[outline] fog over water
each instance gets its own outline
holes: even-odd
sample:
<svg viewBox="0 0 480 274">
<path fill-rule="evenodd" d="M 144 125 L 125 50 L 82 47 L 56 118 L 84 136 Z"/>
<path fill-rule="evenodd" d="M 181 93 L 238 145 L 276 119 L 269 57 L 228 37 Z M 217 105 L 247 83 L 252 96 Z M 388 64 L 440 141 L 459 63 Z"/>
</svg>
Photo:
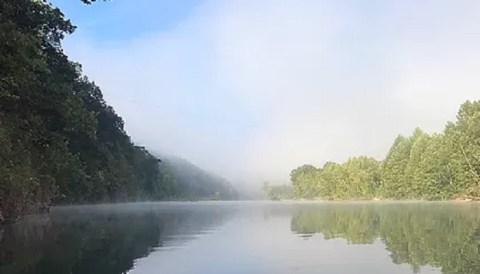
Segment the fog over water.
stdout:
<svg viewBox="0 0 480 274">
<path fill-rule="evenodd" d="M 163 1 L 143 0 L 139 1 L 113 1 L 85 7 L 78 1 L 54 1 L 79 27 L 76 33 L 66 40 L 65 47 L 69 55 L 83 64 L 85 73 L 101 86 L 107 100 L 125 120 L 127 130 L 135 142 L 154 150 L 181 156 L 234 182 L 256 187 L 264 180 L 287 181 L 290 170 L 304 163 L 320 165 L 327 160 L 342 161 L 350 156 L 365 154 L 382 159 L 398 133 L 409 134 L 417 125 L 429 132 L 441 131 L 446 121 L 454 119 L 459 105 L 467 99 L 478 99 L 480 84 L 480 3 L 476 1 L 367 1 L 206 1 L 179 1 L 174 4 L 157 3 Z"/>
<path fill-rule="evenodd" d="M 285 202 L 160 202 L 90 206 L 56 207 L 48 214 L 29 216 L 18 222 L 0 227 L 0 273 L 11 274 L 54 274 L 73 273 L 109 274 L 132 273 L 138 274 L 157 273 L 183 274 L 232 273 L 268 274 L 311 273 L 376 273 L 409 274 L 414 273 L 475 274 L 480 272 L 479 248 L 480 242 L 480 203 L 372 202 L 291 203 Z"/>
</svg>

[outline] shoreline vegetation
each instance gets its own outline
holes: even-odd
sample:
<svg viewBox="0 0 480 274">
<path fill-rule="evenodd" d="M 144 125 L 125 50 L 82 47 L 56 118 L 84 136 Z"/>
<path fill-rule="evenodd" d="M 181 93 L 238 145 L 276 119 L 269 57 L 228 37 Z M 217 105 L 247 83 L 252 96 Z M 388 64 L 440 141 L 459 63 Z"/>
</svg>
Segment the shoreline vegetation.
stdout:
<svg viewBox="0 0 480 274">
<path fill-rule="evenodd" d="M 368 156 L 351 157 L 344 163 L 327 162 L 321 167 L 317 167 L 307 164 L 292 170 L 290 174 L 291 185 L 271 185 L 265 182 L 262 189 L 266 197 L 273 200 L 294 199 L 351 200 L 433 200 L 476 201 L 480 200 L 480 101 L 467 101 L 460 106 L 455 122 L 448 122 L 442 133 L 427 134 L 421 128 L 416 128 L 411 136 L 406 137 L 399 135 L 394 141 L 385 158 L 380 161 Z"/>
<path fill-rule="evenodd" d="M 60 205 L 172 199 L 234 199 L 237 194 L 228 181 L 208 173 L 188 163 L 169 159 L 160 159 L 145 148 L 133 143 L 124 128 L 124 121 L 104 99 L 100 88 L 82 73 L 81 65 L 70 60 L 62 48 L 62 40 L 66 36 L 73 33 L 76 27 L 68 20 L 60 10 L 46 1 L 24 0 L 2 0 L 0 4 L 0 223 L 18 218 L 25 214 L 48 211 L 51 205 Z M 94 2 L 81 0 L 86 3 Z"/>
<path fill-rule="evenodd" d="M 406 200 L 384 199 L 379 198 L 363 199 L 343 199 L 333 200 L 311 199 L 270 199 L 268 200 L 274 202 L 297 203 L 316 204 L 327 203 L 325 204 L 332 203 L 377 203 L 375 202 L 382 203 L 480 203 L 480 198 L 475 197 L 473 198 L 459 198 L 448 200 Z"/>
</svg>

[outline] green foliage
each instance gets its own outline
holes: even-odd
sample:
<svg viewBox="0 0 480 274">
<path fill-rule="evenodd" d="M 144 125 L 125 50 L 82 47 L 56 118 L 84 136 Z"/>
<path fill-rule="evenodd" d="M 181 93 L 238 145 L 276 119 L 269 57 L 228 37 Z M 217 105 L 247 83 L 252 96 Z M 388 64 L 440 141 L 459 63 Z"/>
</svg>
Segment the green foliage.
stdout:
<svg viewBox="0 0 480 274">
<path fill-rule="evenodd" d="M 380 178 L 380 169 L 379 162 L 372 158 L 362 156 L 360 157 L 350 158 L 347 162 L 342 165 L 343 169 L 343 178 L 339 180 L 333 194 L 334 197 L 343 199 L 351 197 L 362 198 L 370 198 L 374 196 L 375 190 Z"/>
<path fill-rule="evenodd" d="M 306 165 L 292 171 L 291 178 L 294 188 L 295 197 L 302 198 L 312 198 L 316 197 L 324 199 L 340 199 L 355 198 L 362 199 L 374 196 L 378 184 L 380 179 L 380 163 L 371 157 L 359 157 L 351 158 L 346 162 L 342 164 L 328 162 L 321 168 L 316 168 L 312 166 Z"/>
<path fill-rule="evenodd" d="M 397 136 L 386 157 L 382 162 L 378 162 L 371 158 L 365 157 L 352 158 L 343 164 L 326 163 L 322 169 L 309 165 L 302 166 L 292 171 L 291 180 L 294 186 L 296 198 L 351 199 L 367 199 L 378 197 L 389 199 L 423 199 L 432 200 L 460 198 L 480 199 L 480 101 L 472 102 L 468 101 L 461 106 L 458 113 L 456 122 L 447 124 L 443 133 L 430 136 L 417 127 L 410 137 Z"/>
<path fill-rule="evenodd" d="M 311 165 L 305 165 L 293 170 L 290 175 L 294 190 L 294 193 L 296 197 L 306 198 L 310 198 L 316 196 L 316 191 L 315 187 L 312 183 L 315 179 L 317 172 L 317 168 Z"/>
<path fill-rule="evenodd" d="M 457 122 L 446 129 L 445 133 L 450 143 L 452 151 L 451 156 L 453 160 L 451 166 L 453 173 L 454 194 L 462 194 L 470 196 L 480 197 L 480 101 L 472 102 L 468 101 L 461 106 L 457 116 Z"/>
<path fill-rule="evenodd" d="M 399 135 L 395 140 L 386 157 L 382 164 L 382 182 L 380 192 L 382 196 L 397 198 L 407 198 L 406 184 L 407 185 L 405 173 L 410 155 L 410 151 L 412 144 L 412 140 Z"/>
<path fill-rule="evenodd" d="M 453 159 L 451 157 L 451 148 L 450 143 L 444 135 L 436 134 L 430 138 L 421 158 L 419 167 L 417 171 L 413 176 L 417 186 L 418 198 L 430 200 L 449 199 L 453 196 L 452 172 L 451 165 Z"/>
<path fill-rule="evenodd" d="M 172 186 L 163 169 L 159 168 L 159 160 L 142 147 L 133 144 L 124 129 L 124 122 L 105 101 L 99 87 L 82 75 L 79 65 L 70 61 L 61 48 L 61 40 L 76 29 L 70 21 L 65 19 L 61 11 L 44 1 L 22 0 L 1 0 L 0 5 L 0 219 L 11 218 L 33 211 L 48 210 L 50 203 L 73 203 L 110 202 L 144 199 L 162 199 L 178 195 L 179 189 Z M 205 193 L 194 193 L 201 196 Z"/>
<path fill-rule="evenodd" d="M 69 152 L 68 142 L 65 132 L 90 134 L 95 131 L 94 116 L 84 109 L 82 100 L 74 95 L 74 85 L 78 75 L 78 67 L 67 60 L 60 47 L 60 41 L 67 34 L 73 32 L 74 28 L 69 21 L 64 19 L 62 13 L 57 9 L 38 1 L 18 0 L 0 1 L 0 177 L 0 210 L 6 218 L 13 217 L 24 212 L 46 208 L 56 193 L 56 176 L 68 169 L 77 170 L 70 165 L 76 162 L 77 156 Z"/>
</svg>

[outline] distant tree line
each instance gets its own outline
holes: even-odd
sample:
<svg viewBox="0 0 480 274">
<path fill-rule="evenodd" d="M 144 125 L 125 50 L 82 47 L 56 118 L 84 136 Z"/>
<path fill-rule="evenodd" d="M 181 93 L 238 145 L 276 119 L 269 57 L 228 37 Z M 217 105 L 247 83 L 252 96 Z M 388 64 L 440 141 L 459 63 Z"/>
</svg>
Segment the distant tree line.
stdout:
<svg viewBox="0 0 480 274">
<path fill-rule="evenodd" d="M 265 197 L 271 200 L 287 200 L 292 199 L 294 198 L 293 194 L 293 190 L 292 186 L 284 184 L 279 185 L 275 185 L 268 182 L 264 182 L 262 187 L 262 191 L 263 191 Z"/>
<path fill-rule="evenodd" d="M 400 136 L 396 138 L 385 159 L 378 161 L 370 157 L 363 156 L 350 158 L 345 163 L 338 163 L 328 162 L 321 167 L 306 165 L 301 166 L 291 171 L 291 180 L 296 198 L 319 199 L 371 199 L 376 197 L 386 199 L 412 199 L 441 200 L 459 198 L 467 198 L 478 199 L 480 195 L 480 101 L 468 101 L 461 105 L 456 121 L 447 123 L 443 132 L 430 135 L 418 128 L 408 137 Z"/>
<path fill-rule="evenodd" d="M 134 145 L 125 131 L 123 121 L 105 101 L 99 87 L 82 74 L 80 65 L 69 60 L 61 46 L 62 39 L 76 29 L 60 10 L 43 1 L 25 0 L 0 0 L 0 221 L 30 212 L 47 210 L 50 204 L 62 204 L 125 201 L 145 199 L 155 200 L 181 196 L 171 180 L 167 178 L 165 168 L 159 166 L 159 160 L 142 147 Z M 196 193 L 196 198 L 204 194 Z"/>
<path fill-rule="evenodd" d="M 167 193 L 172 193 L 170 199 L 181 200 L 229 200 L 238 199 L 238 191 L 226 179 L 210 173 L 181 158 L 172 156 L 162 156 L 162 162 L 160 167 L 164 182 L 173 190 Z"/>
</svg>

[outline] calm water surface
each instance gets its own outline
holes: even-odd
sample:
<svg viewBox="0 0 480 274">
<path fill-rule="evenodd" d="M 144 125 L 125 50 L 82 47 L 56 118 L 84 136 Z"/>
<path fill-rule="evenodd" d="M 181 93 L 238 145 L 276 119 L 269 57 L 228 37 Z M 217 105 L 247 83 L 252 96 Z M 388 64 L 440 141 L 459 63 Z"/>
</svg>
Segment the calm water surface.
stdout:
<svg viewBox="0 0 480 274">
<path fill-rule="evenodd" d="M 49 214 L 28 217 L 17 223 L 0 227 L 0 273 L 43 273 L 47 274 L 80 273 L 102 274 L 127 273 L 137 274 L 150 273 L 193 273 L 197 274 L 216 273 L 280 274 L 285 273 L 443 273 L 480 274 L 480 204 L 422 203 L 331 203 L 310 204 L 259 202 L 193 202 L 189 203 L 149 203 L 53 208 Z"/>
</svg>

